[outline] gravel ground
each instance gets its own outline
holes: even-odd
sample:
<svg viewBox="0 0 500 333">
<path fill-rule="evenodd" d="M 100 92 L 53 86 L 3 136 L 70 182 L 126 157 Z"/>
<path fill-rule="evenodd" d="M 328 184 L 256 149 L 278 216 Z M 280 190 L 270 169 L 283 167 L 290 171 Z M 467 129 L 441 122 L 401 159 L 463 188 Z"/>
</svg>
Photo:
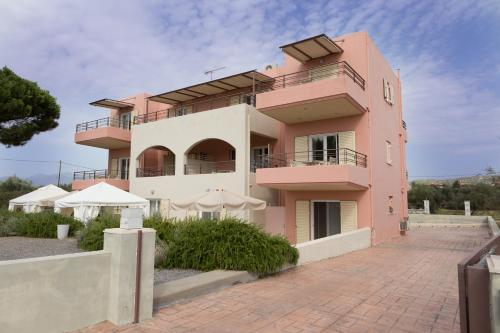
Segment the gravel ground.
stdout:
<svg viewBox="0 0 500 333">
<path fill-rule="evenodd" d="M 70 253 L 83 252 L 77 246 L 77 242 L 75 238 L 70 238 L 62 240 L 53 239 L 18 237 L 0 237 L 0 261 L 27 258 L 38 257 Z"/>
<path fill-rule="evenodd" d="M 154 278 L 154 284 L 173 281 L 176 280 L 192 276 L 202 273 L 204 273 L 202 271 L 187 269 L 166 269 L 158 270 L 160 269 L 155 269 Z"/>
</svg>

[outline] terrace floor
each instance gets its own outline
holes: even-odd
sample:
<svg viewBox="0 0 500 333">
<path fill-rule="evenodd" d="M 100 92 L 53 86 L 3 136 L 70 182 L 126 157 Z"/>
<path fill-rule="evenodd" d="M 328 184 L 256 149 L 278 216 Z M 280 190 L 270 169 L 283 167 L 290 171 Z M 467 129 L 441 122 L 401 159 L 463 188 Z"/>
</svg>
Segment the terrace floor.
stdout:
<svg viewBox="0 0 500 333">
<path fill-rule="evenodd" d="M 154 314 L 154 318 L 137 325 L 118 327 L 108 323 L 102 323 L 79 332 L 85 333 L 138 332 L 318 332 L 459 332 L 457 272 L 457 263 L 476 247 L 486 242 L 489 237 L 487 227 L 417 227 L 410 231 L 408 236 L 397 238 L 381 245 L 342 256 L 303 266 L 275 276 L 221 290 L 185 303 L 161 309 Z"/>
</svg>

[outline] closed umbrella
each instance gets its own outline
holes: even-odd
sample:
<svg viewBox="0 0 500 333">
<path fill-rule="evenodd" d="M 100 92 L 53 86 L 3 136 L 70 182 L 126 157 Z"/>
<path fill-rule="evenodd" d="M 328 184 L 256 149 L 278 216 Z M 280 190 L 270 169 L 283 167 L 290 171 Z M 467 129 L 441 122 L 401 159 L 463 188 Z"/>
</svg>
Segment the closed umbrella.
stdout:
<svg viewBox="0 0 500 333">
<path fill-rule="evenodd" d="M 192 210 L 210 212 L 220 211 L 224 209 L 229 210 L 262 210 L 266 208 L 266 202 L 255 198 L 238 194 L 224 190 L 214 190 L 216 191 L 211 191 L 191 199 L 175 201 L 171 202 L 171 207 L 175 210 Z"/>
</svg>

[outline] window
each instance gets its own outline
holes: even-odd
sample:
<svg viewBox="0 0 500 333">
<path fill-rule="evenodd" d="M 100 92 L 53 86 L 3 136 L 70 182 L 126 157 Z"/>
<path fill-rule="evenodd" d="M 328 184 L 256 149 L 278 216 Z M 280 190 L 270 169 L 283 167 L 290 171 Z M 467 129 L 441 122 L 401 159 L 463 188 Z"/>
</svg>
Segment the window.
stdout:
<svg viewBox="0 0 500 333">
<path fill-rule="evenodd" d="M 158 215 L 161 213 L 160 208 L 160 202 L 162 202 L 158 199 L 150 199 L 150 216 Z"/>
<path fill-rule="evenodd" d="M 392 165 L 392 158 L 391 154 L 392 146 L 390 141 L 386 141 L 386 163 Z"/>
<path fill-rule="evenodd" d="M 324 135 L 313 135 L 309 137 L 309 161 L 320 161 L 329 162 L 337 164 L 338 162 L 338 134 L 326 134 Z"/>
<path fill-rule="evenodd" d="M 216 220 L 220 219 L 220 212 L 200 212 L 199 215 L 200 218 L 206 220 Z"/>
</svg>

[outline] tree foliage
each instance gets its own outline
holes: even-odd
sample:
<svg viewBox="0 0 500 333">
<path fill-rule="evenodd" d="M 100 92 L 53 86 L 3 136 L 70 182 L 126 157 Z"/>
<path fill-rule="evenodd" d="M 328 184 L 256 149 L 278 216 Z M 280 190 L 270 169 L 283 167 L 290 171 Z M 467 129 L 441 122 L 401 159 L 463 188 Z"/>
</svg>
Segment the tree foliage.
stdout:
<svg viewBox="0 0 500 333">
<path fill-rule="evenodd" d="M 19 178 L 14 176 L 8 178 L 3 181 L 0 181 L 0 208 L 7 208 L 9 200 L 30 192 L 36 189 L 30 181 Z"/>
<path fill-rule="evenodd" d="M 431 211 L 435 212 L 437 208 L 441 208 L 455 210 L 464 210 L 464 201 L 471 201 L 471 210 L 500 210 L 500 188 L 483 183 L 471 184 L 473 185 L 460 186 L 460 182 L 456 181 L 451 185 L 446 184 L 439 188 L 424 184 L 413 183 L 411 189 L 408 193 L 408 199 L 409 207 L 414 208 L 423 208 L 423 200 L 429 200 Z"/>
<path fill-rule="evenodd" d="M 20 146 L 25 144 L 36 134 L 53 129 L 58 126 L 57 120 L 60 115 L 60 108 L 54 97 L 50 95 L 48 91 L 42 89 L 34 82 L 21 78 L 8 68 L 4 67 L 0 72 L 0 142 L 8 147 L 13 146 Z"/>
</svg>

